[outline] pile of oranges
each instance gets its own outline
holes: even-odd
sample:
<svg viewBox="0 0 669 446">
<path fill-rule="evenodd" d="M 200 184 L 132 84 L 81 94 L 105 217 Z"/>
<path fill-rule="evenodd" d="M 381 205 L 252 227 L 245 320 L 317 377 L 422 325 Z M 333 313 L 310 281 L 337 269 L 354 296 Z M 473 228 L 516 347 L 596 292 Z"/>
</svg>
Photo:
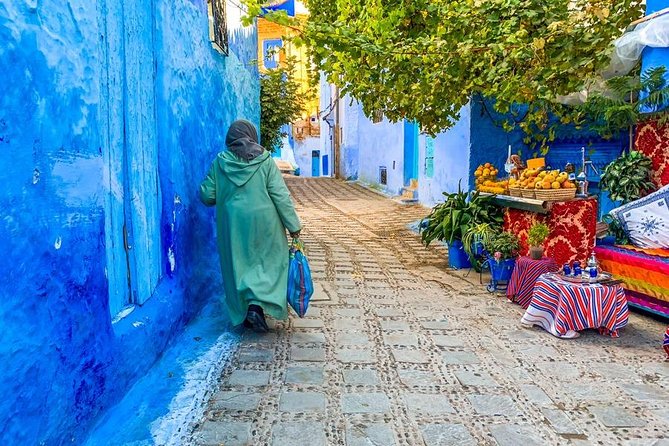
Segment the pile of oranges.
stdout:
<svg viewBox="0 0 669 446">
<path fill-rule="evenodd" d="M 512 179 L 509 184 L 509 188 L 534 189 L 570 189 L 577 188 L 575 184 L 569 180 L 569 174 L 558 170 L 547 171 L 540 169 L 526 169 L 522 172 L 519 180 Z"/>
<path fill-rule="evenodd" d="M 497 180 L 497 176 L 499 171 L 495 166 L 490 163 L 486 163 L 479 166 L 474 172 L 476 188 L 479 191 L 494 194 L 504 194 L 508 192 L 509 182 L 505 180 Z"/>
</svg>

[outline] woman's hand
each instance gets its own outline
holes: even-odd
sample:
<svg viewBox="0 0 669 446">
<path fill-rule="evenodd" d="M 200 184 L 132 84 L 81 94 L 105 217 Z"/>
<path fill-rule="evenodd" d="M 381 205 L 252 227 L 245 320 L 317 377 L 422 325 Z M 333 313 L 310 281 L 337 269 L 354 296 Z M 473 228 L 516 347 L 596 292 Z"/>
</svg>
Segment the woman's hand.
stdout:
<svg viewBox="0 0 669 446">
<path fill-rule="evenodd" d="M 290 234 L 291 238 L 295 239 L 299 238 L 301 231 L 302 230 L 299 230 L 295 232 L 290 232 Z"/>
</svg>

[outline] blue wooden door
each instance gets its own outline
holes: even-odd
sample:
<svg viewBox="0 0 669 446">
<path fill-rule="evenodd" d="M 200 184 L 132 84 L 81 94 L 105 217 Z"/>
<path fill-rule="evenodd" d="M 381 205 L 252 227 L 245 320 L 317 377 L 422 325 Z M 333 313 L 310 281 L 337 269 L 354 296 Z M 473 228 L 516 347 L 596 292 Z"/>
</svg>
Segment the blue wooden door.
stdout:
<svg viewBox="0 0 669 446">
<path fill-rule="evenodd" d="M 161 236 L 160 231 L 161 201 L 158 172 L 157 129 L 155 88 L 156 82 L 156 67 L 154 33 L 154 0 L 137 0 L 124 3 L 126 94 L 126 155 L 127 188 L 128 192 L 126 212 L 129 231 L 130 270 L 132 297 L 133 303 L 142 304 L 152 295 L 161 276 Z"/>
<path fill-rule="evenodd" d="M 100 9 L 108 12 L 101 21 L 104 25 L 103 31 L 106 37 L 103 49 L 106 62 L 106 69 L 101 79 L 101 96 L 100 105 L 101 121 L 108 124 L 101 127 L 102 153 L 105 166 L 103 179 L 108 191 L 105 198 L 105 226 L 106 270 L 108 285 L 110 315 L 116 315 L 131 302 L 129 260 L 126 248 L 126 226 L 125 203 L 126 192 L 125 157 L 125 127 L 124 105 L 125 73 L 123 54 L 117 49 L 123 47 L 123 17 L 121 5 L 111 3 Z"/>
<path fill-rule="evenodd" d="M 414 122 L 404 121 L 404 173 L 403 177 L 405 185 L 409 185 L 412 179 L 418 179 L 418 166 L 419 162 L 418 143 L 418 124 Z"/>
<path fill-rule="evenodd" d="M 154 31 L 154 0 L 137 0 L 118 8 L 114 2 L 105 2 L 107 7 L 115 8 L 105 17 L 104 24 L 107 38 L 104 49 L 107 69 L 102 78 L 101 95 L 101 112 L 108 124 L 103 130 L 103 159 L 106 166 L 104 180 L 109 189 L 106 199 L 105 226 L 107 273 L 109 288 L 109 307 L 112 316 L 118 314 L 124 307 L 134 304 L 143 304 L 153 293 L 161 276 L 161 236 L 160 232 L 161 200 L 158 173 L 156 102 L 155 92 L 156 78 Z"/>
<path fill-rule="evenodd" d="M 316 150 L 315 150 L 313 151 L 312 152 L 312 177 L 316 177 L 320 176 L 320 151 Z"/>
</svg>

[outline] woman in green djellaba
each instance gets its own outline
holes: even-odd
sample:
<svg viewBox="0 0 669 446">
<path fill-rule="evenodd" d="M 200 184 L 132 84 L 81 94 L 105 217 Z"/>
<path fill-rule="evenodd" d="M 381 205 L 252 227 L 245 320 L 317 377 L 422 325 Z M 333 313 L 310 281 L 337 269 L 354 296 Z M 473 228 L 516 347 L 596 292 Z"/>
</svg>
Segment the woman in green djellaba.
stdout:
<svg viewBox="0 0 669 446">
<path fill-rule="evenodd" d="M 231 125 L 226 136 L 227 149 L 218 154 L 200 188 L 200 198 L 205 205 L 216 206 L 217 226 L 217 241 L 224 284 L 225 300 L 233 325 L 242 324 L 258 332 L 266 332 L 268 328 L 264 314 L 283 320 L 287 318 L 287 287 L 289 252 L 286 229 L 292 237 L 299 237 L 301 226 L 287 187 L 277 166 L 267 150 L 259 144 L 255 126 L 248 121 L 238 120 Z"/>
</svg>

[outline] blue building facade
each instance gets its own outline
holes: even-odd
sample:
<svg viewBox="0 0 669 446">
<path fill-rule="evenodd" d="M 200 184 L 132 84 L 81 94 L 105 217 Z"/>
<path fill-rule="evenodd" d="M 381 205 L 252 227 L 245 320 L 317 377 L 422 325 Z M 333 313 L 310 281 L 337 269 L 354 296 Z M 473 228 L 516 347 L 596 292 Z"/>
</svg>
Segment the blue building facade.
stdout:
<svg viewBox="0 0 669 446">
<path fill-rule="evenodd" d="M 212 47 L 207 0 L 108 0 L 28 1 L 10 0 L 0 3 L 0 58 L 2 89 L 0 108 L 0 234 L 2 248 L 0 258 L 0 419 L 0 443 L 15 445 L 80 444 L 97 417 L 121 398 L 130 385 L 148 370 L 171 340 L 208 300 L 222 293 L 214 236 L 213 213 L 199 204 L 197 188 L 216 153 L 223 148 L 226 127 L 238 117 L 260 122 L 258 70 L 251 65 L 257 50 L 256 28 L 243 28 L 233 3 L 227 2 L 228 55 Z"/>
</svg>

